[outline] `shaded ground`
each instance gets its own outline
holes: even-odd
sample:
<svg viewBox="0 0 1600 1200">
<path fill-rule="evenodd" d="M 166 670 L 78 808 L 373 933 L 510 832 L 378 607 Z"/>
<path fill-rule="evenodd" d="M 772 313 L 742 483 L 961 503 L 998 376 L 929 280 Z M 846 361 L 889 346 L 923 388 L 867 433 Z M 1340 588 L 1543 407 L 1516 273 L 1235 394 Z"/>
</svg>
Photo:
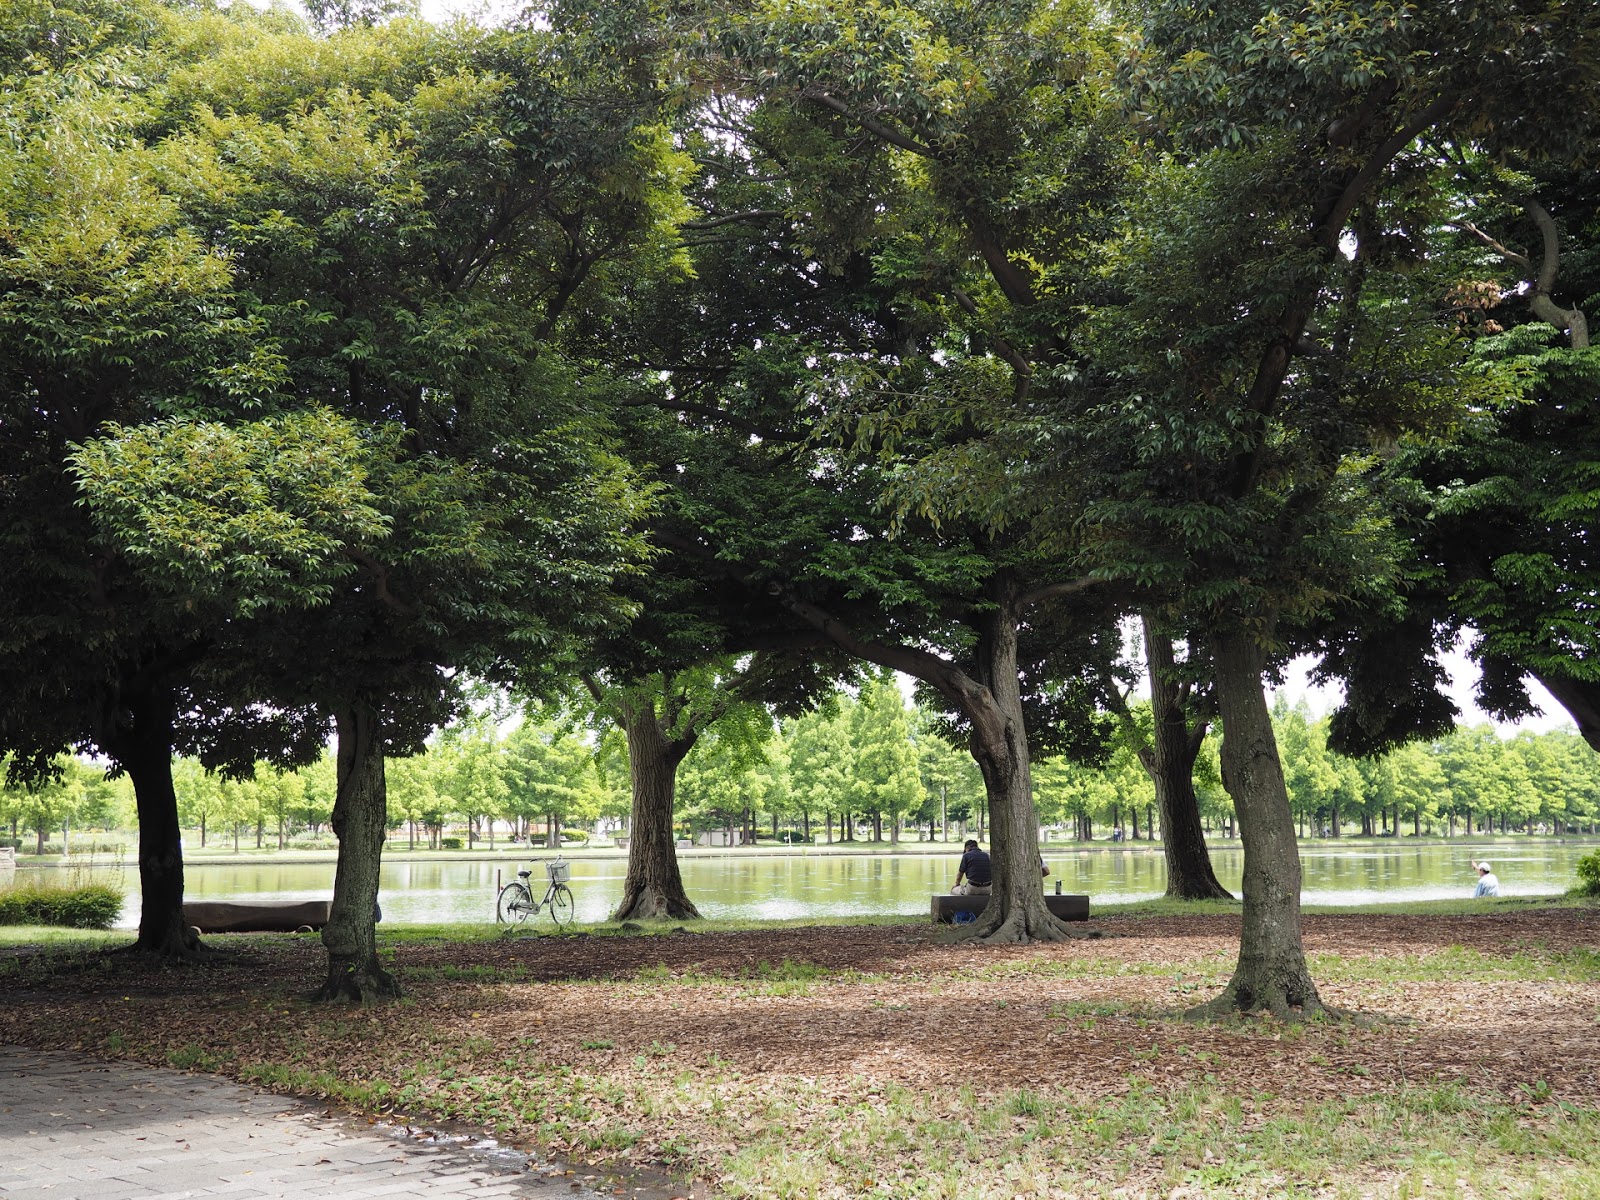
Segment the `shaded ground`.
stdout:
<svg viewBox="0 0 1600 1200">
<path fill-rule="evenodd" d="M 881 1164 L 853 1183 L 828 1176 L 841 1155 L 904 1154 L 922 1115 L 902 1110 L 923 1096 L 935 1117 L 1003 1095 L 1021 1122 L 1039 1120 L 1025 1097 L 1042 1094 L 1041 1107 L 1126 1105 L 1129 1097 L 1224 1096 L 1234 1103 L 1226 1119 L 1243 1132 L 1307 1107 L 1449 1087 L 1488 1103 L 1590 1110 L 1600 1104 L 1600 909 L 1576 908 L 1450 916 L 1308 916 L 1305 941 L 1325 1000 L 1363 1020 L 1301 1029 L 1258 1024 L 1194 1026 L 1169 1015 L 1220 990 L 1237 954 L 1237 917 L 1195 916 L 1096 920 L 1105 939 L 991 950 L 951 943 L 928 926 L 786 928 L 752 932 L 398 944 L 393 959 L 411 1000 L 382 1010 L 329 1012 L 300 1002 L 319 983 L 324 959 L 316 940 L 257 936 L 215 940 L 245 949 L 218 968 L 148 974 L 94 960 L 33 960 L 0 975 L 0 1040 L 221 1071 L 274 1086 L 336 1097 L 362 1108 L 453 1118 L 586 1159 L 667 1162 L 743 1195 L 896 1195 Z M 1175 1175 L 1174 1161 L 1201 1153 L 1152 1138 L 1144 1162 L 1132 1157 L 1061 1192 L 1013 1178 L 992 1194 L 1076 1195 L 1100 1181 L 1134 1190 L 1202 1175 L 1212 1153 Z M 769 1187 L 747 1144 L 769 1136 L 814 1151 L 824 1169 L 813 1187 Z M 820 1132 L 847 1112 L 853 1132 L 880 1108 L 885 1131 L 841 1150 Z M 1351 1169 L 1364 1181 L 1352 1194 L 1385 1194 L 1382 1173 L 1359 1151 Z M 987 1126 L 972 1133 L 974 1154 L 1004 1134 Z M 1194 1195 L 1256 1194 L 1236 1184 Z"/>
</svg>

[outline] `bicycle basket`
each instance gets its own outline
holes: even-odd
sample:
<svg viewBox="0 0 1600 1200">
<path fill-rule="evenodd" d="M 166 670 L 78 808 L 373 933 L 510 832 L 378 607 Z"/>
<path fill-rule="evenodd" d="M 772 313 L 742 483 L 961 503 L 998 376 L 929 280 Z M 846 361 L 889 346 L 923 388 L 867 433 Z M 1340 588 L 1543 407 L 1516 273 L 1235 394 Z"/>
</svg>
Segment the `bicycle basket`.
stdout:
<svg viewBox="0 0 1600 1200">
<path fill-rule="evenodd" d="M 570 864 L 557 858 L 557 860 L 547 861 L 545 865 L 549 882 L 554 883 L 567 883 L 570 878 Z"/>
</svg>

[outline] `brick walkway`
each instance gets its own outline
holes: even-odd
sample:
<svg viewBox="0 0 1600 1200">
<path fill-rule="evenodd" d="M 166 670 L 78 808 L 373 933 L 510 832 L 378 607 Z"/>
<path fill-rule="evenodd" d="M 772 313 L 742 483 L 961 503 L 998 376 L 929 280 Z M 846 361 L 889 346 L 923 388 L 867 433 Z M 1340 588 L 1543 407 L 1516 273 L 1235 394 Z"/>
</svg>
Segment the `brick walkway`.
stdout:
<svg viewBox="0 0 1600 1200">
<path fill-rule="evenodd" d="M 663 1189 L 582 1182 L 556 1168 L 529 1164 L 521 1155 L 481 1153 L 460 1145 L 431 1146 L 365 1129 L 297 1099 L 264 1093 L 211 1076 L 94 1060 L 80 1055 L 0 1046 L 0 1195 L 9 1200 L 181 1200 L 192 1197 L 263 1198 L 430 1200 L 550 1200 L 555 1197 L 663 1196 Z"/>
</svg>

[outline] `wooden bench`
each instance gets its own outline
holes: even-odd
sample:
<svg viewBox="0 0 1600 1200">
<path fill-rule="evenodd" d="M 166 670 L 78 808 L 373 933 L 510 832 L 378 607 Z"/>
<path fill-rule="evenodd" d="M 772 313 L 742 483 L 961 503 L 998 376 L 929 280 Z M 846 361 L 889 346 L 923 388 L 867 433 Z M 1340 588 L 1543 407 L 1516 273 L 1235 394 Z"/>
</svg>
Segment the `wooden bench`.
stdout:
<svg viewBox="0 0 1600 1200">
<path fill-rule="evenodd" d="M 234 901 L 186 902 L 183 907 L 185 922 L 205 933 L 260 932 L 293 932 L 302 928 L 320 929 L 328 923 L 331 906 L 330 900 L 295 902 L 267 901 Z"/>
<path fill-rule="evenodd" d="M 957 913 L 970 914 L 974 917 L 984 911 L 990 899 L 989 894 L 971 895 L 932 895 L 931 900 L 931 918 L 936 923 L 953 923 Z M 1049 911 L 1059 919 L 1070 921 L 1083 921 L 1089 918 L 1089 899 L 1088 895 L 1046 893 L 1044 898 Z"/>
</svg>

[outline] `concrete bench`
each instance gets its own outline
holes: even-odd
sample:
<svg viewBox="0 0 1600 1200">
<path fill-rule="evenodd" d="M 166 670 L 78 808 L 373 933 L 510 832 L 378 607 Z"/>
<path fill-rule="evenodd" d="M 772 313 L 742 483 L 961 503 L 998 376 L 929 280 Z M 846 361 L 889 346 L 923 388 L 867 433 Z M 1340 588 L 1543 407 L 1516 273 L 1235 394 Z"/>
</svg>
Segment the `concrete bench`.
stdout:
<svg viewBox="0 0 1600 1200">
<path fill-rule="evenodd" d="M 932 895 L 931 900 L 931 918 L 936 923 L 952 923 L 957 913 L 971 913 L 974 917 L 984 911 L 990 899 L 989 895 L 980 894 L 976 895 Z M 1044 898 L 1050 912 L 1059 919 L 1070 921 L 1083 921 L 1089 918 L 1089 899 L 1088 895 L 1046 893 Z"/>
<path fill-rule="evenodd" d="M 260 901 L 187 902 L 182 906 L 186 923 L 206 933 L 252 932 L 292 932 L 304 927 L 320 929 L 328 923 L 331 906 L 330 900 L 296 902 Z"/>
</svg>

